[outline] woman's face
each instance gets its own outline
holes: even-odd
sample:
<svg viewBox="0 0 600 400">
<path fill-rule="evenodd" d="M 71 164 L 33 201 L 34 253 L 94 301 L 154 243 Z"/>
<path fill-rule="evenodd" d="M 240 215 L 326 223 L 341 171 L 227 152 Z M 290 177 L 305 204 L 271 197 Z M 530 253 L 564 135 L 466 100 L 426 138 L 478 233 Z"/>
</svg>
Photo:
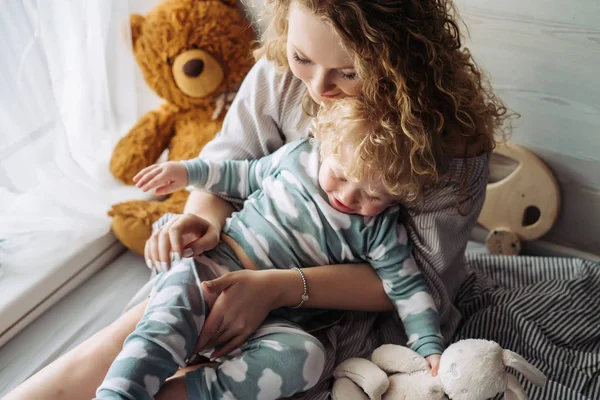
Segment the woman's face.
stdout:
<svg viewBox="0 0 600 400">
<path fill-rule="evenodd" d="M 350 52 L 342 46 L 341 40 L 332 28 L 309 10 L 296 2 L 291 3 L 288 19 L 287 56 L 291 72 L 305 83 L 312 98 L 317 104 L 348 96 L 354 96 L 359 93 L 361 87 Z"/>
</svg>

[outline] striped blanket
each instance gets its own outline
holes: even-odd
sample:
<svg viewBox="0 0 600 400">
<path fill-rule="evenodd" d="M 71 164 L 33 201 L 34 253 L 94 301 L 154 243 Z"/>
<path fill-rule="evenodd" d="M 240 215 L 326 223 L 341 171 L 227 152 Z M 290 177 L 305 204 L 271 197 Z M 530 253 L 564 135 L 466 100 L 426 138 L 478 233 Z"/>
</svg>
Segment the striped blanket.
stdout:
<svg viewBox="0 0 600 400">
<path fill-rule="evenodd" d="M 529 396 L 532 400 L 543 399 L 600 399 L 600 264 L 578 259 L 560 258 L 513 257 L 470 254 L 468 260 L 473 272 L 462 287 L 456 304 L 465 318 L 452 341 L 468 338 L 482 338 L 498 342 L 502 347 L 519 353 L 545 373 L 549 380 L 544 388 L 537 388 L 516 373 Z M 372 313 L 345 313 L 341 323 L 328 329 L 322 339 L 328 351 L 325 378 L 306 394 L 293 396 L 298 399 L 323 400 L 328 399 L 331 380 L 326 377 L 340 362 L 349 357 L 367 357 L 379 343 L 398 343 L 404 339 L 390 337 L 383 318 L 374 318 Z"/>
<path fill-rule="evenodd" d="M 465 319 L 454 339 L 484 338 L 498 342 L 503 347 L 519 353 L 535 365 L 547 375 L 548 381 L 544 388 L 538 388 L 519 377 L 531 399 L 600 399 L 600 264 L 571 258 L 556 258 L 512 257 L 472 255 L 468 259 L 475 273 L 466 281 L 457 300 L 459 308 Z"/>
</svg>

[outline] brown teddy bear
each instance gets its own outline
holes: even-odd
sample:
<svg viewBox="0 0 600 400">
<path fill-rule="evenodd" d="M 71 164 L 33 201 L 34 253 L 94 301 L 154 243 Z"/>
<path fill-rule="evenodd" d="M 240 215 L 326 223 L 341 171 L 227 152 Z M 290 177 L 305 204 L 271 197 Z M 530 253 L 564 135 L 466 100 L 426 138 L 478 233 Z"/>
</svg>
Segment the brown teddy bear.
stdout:
<svg viewBox="0 0 600 400">
<path fill-rule="evenodd" d="M 253 34 L 250 24 L 238 11 L 235 0 L 164 0 L 145 16 L 134 14 L 130 16 L 131 33 L 134 55 L 147 83 L 165 102 L 160 108 L 146 113 L 130 131 L 119 142 L 114 150 L 109 168 L 115 177 L 127 184 L 133 184 L 132 177 L 142 169 L 156 162 L 163 151 L 169 149 L 168 158 L 173 161 L 196 157 L 202 148 L 220 130 L 225 112 L 224 108 L 253 64 L 251 53 Z M 189 193 L 183 190 L 173 194 L 164 201 L 130 201 L 114 205 L 108 214 L 113 218 L 112 228 L 116 236 L 125 246 L 142 255 L 145 243 L 151 234 L 151 224 L 166 212 L 181 213 Z"/>
</svg>

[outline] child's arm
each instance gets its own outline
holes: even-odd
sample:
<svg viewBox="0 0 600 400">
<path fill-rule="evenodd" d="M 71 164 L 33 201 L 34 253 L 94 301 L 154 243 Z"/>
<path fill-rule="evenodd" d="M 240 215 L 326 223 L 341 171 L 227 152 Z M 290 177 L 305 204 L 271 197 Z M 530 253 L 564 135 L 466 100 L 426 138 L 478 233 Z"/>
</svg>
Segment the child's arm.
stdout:
<svg viewBox="0 0 600 400">
<path fill-rule="evenodd" d="M 144 169 L 133 178 L 137 186 L 145 191 L 154 190 L 157 195 L 172 193 L 189 185 L 195 186 L 217 194 L 223 194 L 234 198 L 245 199 L 251 194 L 261 188 L 264 179 L 273 173 L 284 152 L 288 151 L 288 146 L 284 146 L 277 151 L 269 155 L 256 160 L 231 160 L 217 162 L 198 158 L 182 161 L 170 161 L 154 165 Z"/>
<path fill-rule="evenodd" d="M 385 222 L 378 227 L 378 231 L 372 244 L 367 258 L 381 279 L 386 293 L 395 306 L 404 326 L 408 340 L 408 345 L 415 351 L 425 357 L 435 354 L 441 354 L 443 350 L 443 341 L 440 329 L 439 317 L 436 307 L 425 280 L 412 256 L 405 229 L 403 225 L 397 223 L 395 218 L 386 218 Z"/>
<path fill-rule="evenodd" d="M 273 153 L 256 160 L 230 160 L 218 162 L 212 161 L 205 161 L 198 158 L 191 160 L 183 161 L 188 173 L 189 184 L 196 186 L 217 194 L 223 194 L 230 197 L 241 199 L 246 199 L 253 193 L 262 188 L 263 180 L 274 173 L 283 155 L 289 151 L 289 145 L 285 145 Z"/>
</svg>

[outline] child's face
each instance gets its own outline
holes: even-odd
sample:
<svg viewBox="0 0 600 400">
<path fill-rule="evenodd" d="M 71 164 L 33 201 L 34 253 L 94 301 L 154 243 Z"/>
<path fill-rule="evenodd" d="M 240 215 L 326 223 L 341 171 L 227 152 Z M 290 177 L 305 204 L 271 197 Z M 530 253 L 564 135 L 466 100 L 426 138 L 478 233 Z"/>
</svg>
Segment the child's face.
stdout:
<svg viewBox="0 0 600 400">
<path fill-rule="evenodd" d="M 368 179 L 364 179 L 360 181 L 349 180 L 344 174 L 342 167 L 335 157 L 329 155 L 325 155 L 322 160 L 318 176 L 319 184 L 328 196 L 329 202 L 333 208 L 341 212 L 351 214 L 356 214 L 366 216 L 374 216 L 382 212 L 391 205 L 397 203 L 395 199 L 385 191 L 384 187 L 380 183 L 372 182 Z"/>
<path fill-rule="evenodd" d="M 288 18 L 287 56 L 290 68 L 294 75 L 304 82 L 310 95 L 315 102 L 319 104 L 349 96 L 356 96 L 360 91 L 361 83 L 357 78 L 356 70 L 350 53 L 342 46 L 339 37 L 328 24 L 312 12 L 296 2 L 291 3 Z"/>
</svg>

